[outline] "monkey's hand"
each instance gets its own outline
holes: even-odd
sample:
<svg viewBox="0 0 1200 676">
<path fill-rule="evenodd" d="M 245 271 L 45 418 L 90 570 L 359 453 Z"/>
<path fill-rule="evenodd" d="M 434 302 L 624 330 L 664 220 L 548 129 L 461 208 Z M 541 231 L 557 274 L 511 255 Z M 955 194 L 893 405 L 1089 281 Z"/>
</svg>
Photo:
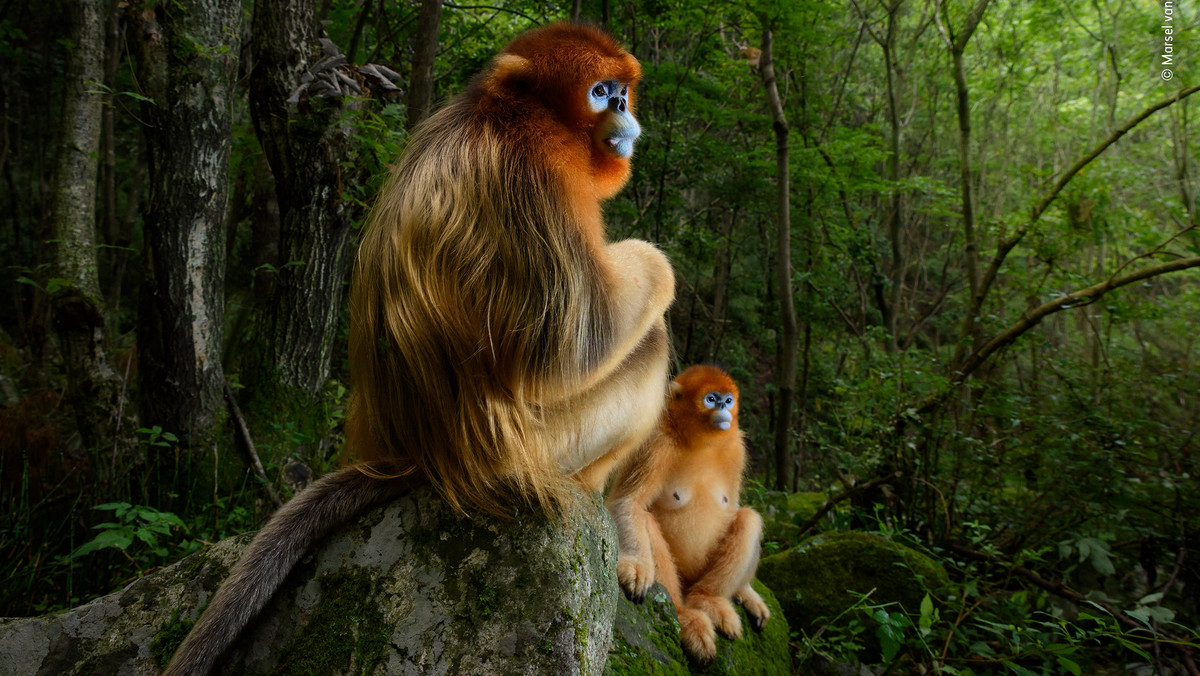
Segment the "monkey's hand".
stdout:
<svg viewBox="0 0 1200 676">
<path fill-rule="evenodd" d="M 655 581 L 655 570 L 652 559 L 620 554 L 618 558 L 617 569 L 618 580 L 626 596 L 632 601 L 639 604 L 643 602 L 648 591 Z"/>
</svg>

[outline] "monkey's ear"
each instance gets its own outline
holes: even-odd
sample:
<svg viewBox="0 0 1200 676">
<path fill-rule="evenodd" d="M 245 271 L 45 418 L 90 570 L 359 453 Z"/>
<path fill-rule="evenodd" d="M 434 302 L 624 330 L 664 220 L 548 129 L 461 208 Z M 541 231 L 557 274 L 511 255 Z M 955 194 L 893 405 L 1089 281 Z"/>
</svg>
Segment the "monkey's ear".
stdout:
<svg viewBox="0 0 1200 676">
<path fill-rule="evenodd" d="M 669 392 L 670 396 L 676 399 L 682 398 L 683 394 L 683 386 L 679 383 L 675 381 L 670 382 Z"/>
<path fill-rule="evenodd" d="M 518 55 L 509 53 L 503 53 L 496 56 L 493 62 L 493 67 L 488 77 L 488 84 L 496 89 L 514 86 L 521 81 L 530 78 L 533 72 L 532 63 L 527 59 Z"/>
</svg>

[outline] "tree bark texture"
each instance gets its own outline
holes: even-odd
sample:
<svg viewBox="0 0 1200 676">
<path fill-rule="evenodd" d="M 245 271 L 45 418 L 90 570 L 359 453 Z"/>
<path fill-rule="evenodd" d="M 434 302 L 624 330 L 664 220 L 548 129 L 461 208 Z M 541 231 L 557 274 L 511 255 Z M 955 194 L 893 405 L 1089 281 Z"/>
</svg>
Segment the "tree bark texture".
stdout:
<svg viewBox="0 0 1200 676">
<path fill-rule="evenodd" d="M 316 395 L 328 379 L 333 346 L 352 256 L 353 222 L 363 215 L 360 206 L 344 197 L 345 188 L 365 181 L 364 162 L 359 160 L 360 144 L 350 118 L 363 105 L 360 99 L 337 96 L 312 96 L 297 103 L 287 101 L 310 69 L 329 55 L 321 43 L 324 34 L 316 18 L 315 4 L 310 0 L 258 0 L 253 13 L 254 67 L 250 80 L 250 104 L 255 127 L 274 177 L 280 212 L 279 270 L 272 301 L 262 308 L 258 337 L 262 350 L 254 382 L 298 389 L 310 396 Z"/>
<path fill-rule="evenodd" d="M 959 132 L 960 183 L 964 238 L 964 253 L 969 293 L 968 306 L 972 309 L 964 317 L 959 344 L 952 360 L 952 365 L 958 365 L 966 351 L 968 343 L 976 343 L 981 337 L 981 328 L 978 324 L 978 310 L 981 306 L 983 295 L 980 278 L 978 237 L 976 231 L 972 186 L 973 174 L 970 155 L 970 122 L 969 89 L 966 79 L 963 58 L 966 47 L 983 16 L 991 0 L 978 0 L 966 17 L 962 28 L 956 35 L 951 24 L 945 1 L 941 0 L 935 9 L 935 16 L 951 57 L 956 96 L 956 114 Z"/>
<path fill-rule="evenodd" d="M 418 17 L 417 31 L 413 43 L 414 55 L 408 97 L 406 129 L 411 133 L 417 125 L 429 115 L 432 102 L 434 63 L 437 51 L 437 41 L 443 0 L 422 0 Z"/>
<path fill-rule="evenodd" d="M 53 216 L 57 277 L 66 283 L 53 297 L 54 324 L 60 344 L 79 431 L 87 448 L 110 443 L 115 427 L 119 378 L 109 364 L 105 351 L 105 312 L 100 289 L 95 235 L 97 182 L 103 97 L 99 84 L 103 81 L 106 18 L 109 0 L 80 0 L 70 5 L 74 48 L 68 61 L 53 199 Z"/>
<path fill-rule="evenodd" d="M 147 9 L 132 9 L 132 22 L 138 33 L 138 79 L 151 102 L 144 107 L 150 171 L 150 197 L 145 209 L 146 256 L 138 323 L 139 367 L 144 422 L 174 432 L 191 445 L 201 444 L 224 419 L 222 352 L 224 306 L 225 224 L 228 203 L 232 108 L 240 42 L 241 4 L 238 0 L 175 0 Z"/>
<path fill-rule="evenodd" d="M 761 73 L 772 117 L 776 143 L 777 176 L 776 271 L 776 283 L 780 308 L 779 363 L 777 367 L 777 384 L 779 392 L 779 413 L 775 421 L 774 439 L 776 472 L 775 485 L 776 490 L 785 490 L 789 484 L 788 477 L 792 415 L 797 366 L 798 331 L 791 284 L 791 243 L 789 178 L 790 174 L 788 141 L 789 129 L 779 93 L 773 63 L 773 42 L 771 29 L 764 24 L 762 53 L 760 63 Z"/>
<path fill-rule="evenodd" d="M 898 106 L 899 73 L 895 61 L 895 55 L 897 15 L 901 2 L 886 6 L 887 14 L 886 36 L 881 46 L 884 53 L 887 78 L 889 142 L 888 177 L 891 184 L 887 216 L 892 268 L 890 296 L 881 309 L 888 337 L 885 347 L 889 353 L 894 353 L 898 348 L 897 324 L 907 263 L 904 256 L 902 221 L 899 161 L 901 130 Z"/>
</svg>

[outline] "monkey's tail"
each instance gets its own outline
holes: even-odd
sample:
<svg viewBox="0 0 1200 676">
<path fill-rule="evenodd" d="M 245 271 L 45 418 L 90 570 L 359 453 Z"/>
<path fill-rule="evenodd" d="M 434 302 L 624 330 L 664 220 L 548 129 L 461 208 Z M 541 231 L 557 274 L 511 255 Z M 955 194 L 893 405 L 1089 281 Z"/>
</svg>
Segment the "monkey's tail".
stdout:
<svg viewBox="0 0 1200 676">
<path fill-rule="evenodd" d="M 407 492 L 416 483 L 413 477 L 382 479 L 371 478 L 352 466 L 327 475 L 298 494 L 275 513 L 255 537 L 179 648 L 165 671 L 163 676 L 202 676 L 208 673 L 254 617 L 264 608 L 295 565 L 311 545 L 360 512 L 391 500 Z"/>
</svg>

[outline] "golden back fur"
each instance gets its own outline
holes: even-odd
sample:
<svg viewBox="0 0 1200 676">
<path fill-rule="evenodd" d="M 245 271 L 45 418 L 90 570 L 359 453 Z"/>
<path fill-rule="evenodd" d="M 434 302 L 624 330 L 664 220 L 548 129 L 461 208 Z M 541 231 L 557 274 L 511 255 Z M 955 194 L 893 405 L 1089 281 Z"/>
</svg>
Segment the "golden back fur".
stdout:
<svg viewBox="0 0 1200 676">
<path fill-rule="evenodd" d="M 501 57 L 462 95 L 422 124 L 384 187 L 366 225 L 355 266 L 351 294 L 350 364 L 353 389 L 347 419 L 347 451 L 363 472 L 379 478 L 423 473 L 456 509 L 472 507 L 494 514 L 509 514 L 514 498 L 554 511 L 568 499 L 570 483 L 556 460 L 559 450 L 545 447 L 546 408 L 609 355 L 616 339 L 599 214 L 599 195 L 578 172 L 593 165 L 591 136 L 577 129 L 586 119 L 564 125 L 560 112 L 530 91 L 529 72 L 509 73 L 511 63 Z M 560 83 L 567 75 L 537 71 L 531 76 Z M 571 49 L 586 50 L 594 32 L 586 32 L 586 40 L 572 42 Z M 608 37 L 595 51 L 617 49 Z M 519 68 L 553 68 L 523 61 Z M 589 84 L 570 74 L 584 93 Z"/>
</svg>

